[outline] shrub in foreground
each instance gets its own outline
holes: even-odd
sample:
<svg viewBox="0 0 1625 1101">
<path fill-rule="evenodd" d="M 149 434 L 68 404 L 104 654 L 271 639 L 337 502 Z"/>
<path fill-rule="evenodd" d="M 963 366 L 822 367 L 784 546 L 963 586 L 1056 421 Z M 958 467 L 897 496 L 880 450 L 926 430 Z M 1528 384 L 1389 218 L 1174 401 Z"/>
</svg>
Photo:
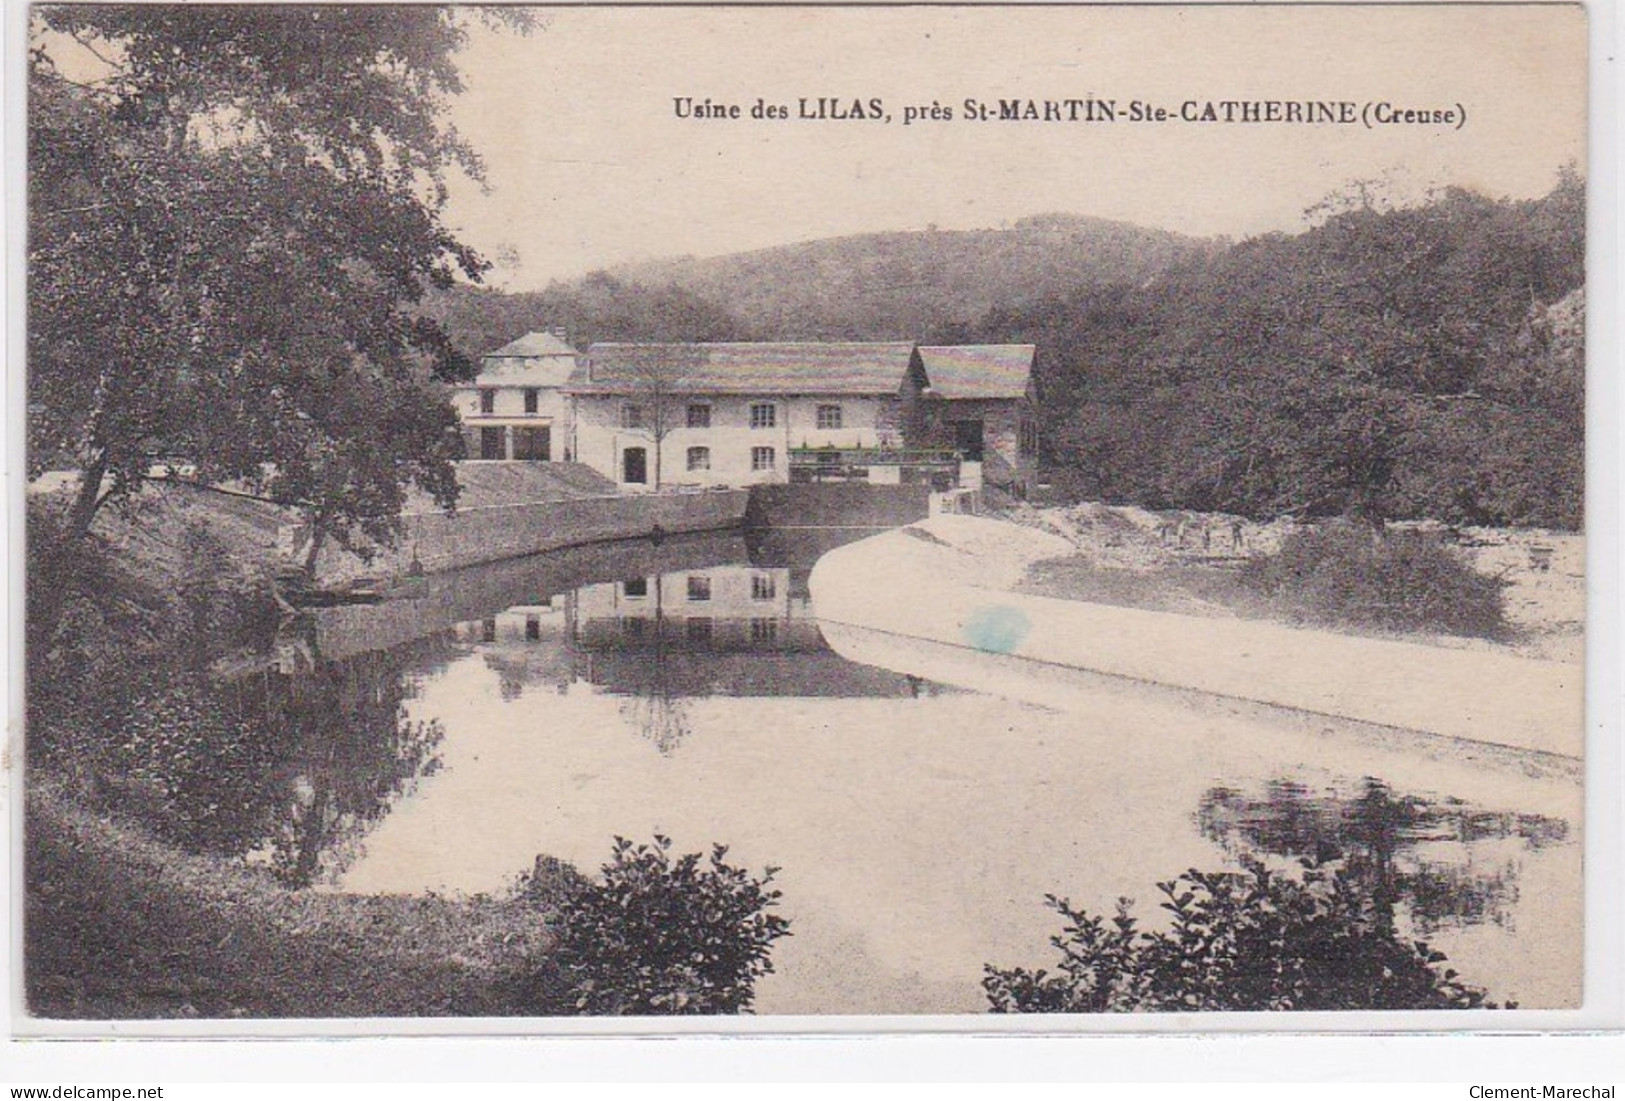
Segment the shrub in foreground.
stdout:
<svg viewBox="0 0 1625 1101">
<path fill-rule="evenodd" d="M 776 869 L 768 868 L 760 879 L 725 861 L 726 846 L 714 846 L 706 863 L 698 852 L 672 858 L 670 839 L 657 835 L 652 847 L 616 837 L 612 859 L 603 866 L 599 880 L 558 876 L 556 943 L 552 962 L 559 993 L 548 1000 L 562 1003 L 563 1011 L 589 1015 L 737 1014 L 750 1010 L 756 979 L 772 971 L 771 943 L 790 933 L 788 919 L 770 912 L 781 896 L 771 885 Z"/>
<path fill-rule="evenodd" d="M 1245 874 L 1188 872 L 1158 887 L 1174 920 L 1168 932 L 1140 931 L 1125 899 L 1111 921 L 1072 907 L 1068 901 L 1051 895 L 1047 901 L 1068 923 L 1050 942 L 1062 953 L 1056 971 L 985 967 L 983 985 L 994 1013 L 1079 1013 L 1157 1011 L 1400 1010 L 1494 1008 L 1482 991 L 1461 983 L 1453 970 L 1438 970 L 1447 959 L 1421 942 L 1402 940 L 1394 931 L 1391 912 L 1341 871 L 1306 862 L 1301 879 L 1277 875 L 1254 862 Z"/>
<path fill-rule="evenodd" d="M 1477 572 L 1454 550 L 1429 537 L 1413 534 L 1376 535 L 1369 529 L 1347 523 L 1291 534 L 1275 554 L 1253 560 L 1243 575 L 1248 584 L 1295 617 L 1319 623 L 1497 638 L 1507 634 L 1503 595 L 1504 582 Z"/>
</svg>

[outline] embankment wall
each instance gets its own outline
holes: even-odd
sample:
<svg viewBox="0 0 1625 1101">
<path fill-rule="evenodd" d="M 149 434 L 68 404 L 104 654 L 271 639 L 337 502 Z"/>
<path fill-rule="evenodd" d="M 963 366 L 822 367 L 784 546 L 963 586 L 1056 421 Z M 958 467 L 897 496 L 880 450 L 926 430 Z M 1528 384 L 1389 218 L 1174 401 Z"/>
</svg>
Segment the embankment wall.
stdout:
<svg viewBox="0 0 1625 1101">
<path fill-rule="evenodd" d="M 888 529 L 925 519 L 929 511 L 930 487 L 923 485 L 830 484 L 777 484 L 752 487 L 747 526 L 758 529 L 823 528 L 865 528 Z"/>
<path fill-rule="evenodd" d="M 403 515 L 404 530 L 396 546 L 366 562 L 336 546 L 323 548 L 315 572 L 320 583 L 330 585 L 361 577 L 396 578 L 419 572 L 428 573 L 521 557 L 558 548 L 620 539 L 721 530 L 741 524 L 749 497 L 745 489 L 595 497 L 487 506 L 452 513 L 424 512 Z M 279 531 L 278 549 L 289 564 L 302 564 L 310 534 L 306 525 L 291 525 Z"/>
</svg>

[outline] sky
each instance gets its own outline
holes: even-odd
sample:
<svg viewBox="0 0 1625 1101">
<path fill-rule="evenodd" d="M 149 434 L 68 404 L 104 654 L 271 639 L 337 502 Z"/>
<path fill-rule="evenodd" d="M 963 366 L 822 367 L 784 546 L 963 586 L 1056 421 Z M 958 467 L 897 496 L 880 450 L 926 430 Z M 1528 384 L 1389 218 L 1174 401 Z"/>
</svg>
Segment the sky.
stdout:
<svg viewBox="0 0 1625 1101">
<path fill-rule="evenodd" d="M 713 255 L 866 231 L 995 227 L 1048 211 L 1092 215 L 1192 234 L 1239 236 L 1304 228 L 1306 209 L 1355 180 L 1381 179 L 1402 200 L 1448 184 L 1521 199 L 1546 193 L 1563 163 L 1585 161 L 1586 22 L 1579 6 L 1309 7 L 540 8 L 542 25 L 528 36 L 477 29 L 460 58 L 467 88 L 450 106 L 451 120 L 486 160 L 486 187 L 454 180 L 448 221 L 497 264 L 491 282 L 520 291 L 629 261 L 677 255 Z M 1265 100 L 1326 101 L 1465 113 L 1464 123 L 1324 126 L 1127 121 L 1134 100 L 1177 113 L 1186 101 Z M 1120 120 L 1111 124 L 967 121 L 965 98 L 1115 100 Z M 889 120 L 805 121 L 795 117 L 800 99 L 881 100 Z M 678 117 L 677 96 L 739 106 L 740 120 Z M 951 106 L 954 120 L 903 125 L 906 106 Z M 789 107 L 790 120 L 754 120 L 748 114 L 756 101 Z"/>
</svg>

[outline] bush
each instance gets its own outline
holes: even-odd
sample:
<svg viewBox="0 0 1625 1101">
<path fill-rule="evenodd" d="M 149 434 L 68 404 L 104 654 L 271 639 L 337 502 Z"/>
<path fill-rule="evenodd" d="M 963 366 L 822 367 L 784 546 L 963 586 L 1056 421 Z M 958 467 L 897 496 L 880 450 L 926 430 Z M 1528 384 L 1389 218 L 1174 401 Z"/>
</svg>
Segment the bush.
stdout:
<svg viewBox="0 0 1625 1101">
<path fill-rule="evenodd" d="M 1502 580 L 1477 573 L 1459 554 L 1436 539 L 1415 533 L 1379 535 L 1350 523 L 1291 534 L 1275 554 L 1250 561 L 1244 572 L 1244 580 L 1289 616 L 1319 623 L 1497 638 L 1507 635 Z"/>
<path fill-rule="evenodd" d="M 714 845 L 706 868 L 698 852 L 672 859 L 670 839 L 656 835 L 653 847 L 615 838 L 613 858 L 603 868 L 600 882 L 562 875 L 554 880 L 564 891 L 558 907 L 554 960 L 564 1011 L 588 1015 L 730 1014 L 748 1012 L 753 1000 L 755 979 L 774 970 L 769 955 L 773 941 L 790 934 L 788 919 L 768 912 L 781 896 L 769 886 L 777 869 L 769 868 L 760 880 L 724 861 L 726 847 Z"/>
<path fill-rule="evenodd" d="M 1169 932 L 1140 932 L 1125 899 L 1110 924 L 1052 895 L 1047 900 L 1069 923 L 1051 942 L 1063 955 L 1057 971 L 985 968 L 983 984 L 994 1013 L 1177 1011 L 1382 1010 L 1495 1008 L 1482 991 L 1459 982 L 1453 970 L 1437 971 L 1446 958 L 1423 943 L 1402 941 L 1394 932 L 1391 911 L 1341 872 L 1306 861 L 1301 880 L 1277 875 L 1252 862 L 1246 874 L 1188 871 L 1173 882 L 1158 884 L 1174 920 Z"/>
<path fill-rule="evenodd" d="M 142 820 L 154 831 L 190 851 L 239 856 L 261 841 L 281 805 L 285 783 L 283 752 L 268 727 L 239 712 L 227 695 L 201 676 L 180 678 L 132 701 L 117 731 L 99 786 L 102 802 Z"/>
</svg>

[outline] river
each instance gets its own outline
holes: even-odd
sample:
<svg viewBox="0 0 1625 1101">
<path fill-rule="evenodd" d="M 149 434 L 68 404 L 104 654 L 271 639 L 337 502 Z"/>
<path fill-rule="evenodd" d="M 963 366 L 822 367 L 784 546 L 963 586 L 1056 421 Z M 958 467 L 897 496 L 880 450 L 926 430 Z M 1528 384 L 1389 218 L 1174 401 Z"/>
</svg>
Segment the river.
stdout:
<svg viewBox="0 0 1625 1101">
<path fill-rule="evenodd" d="M 1465 980 L 1529 1008 L 1575 1005 L 1580 975 L 1580 780 L 1569 772 L 1282 726 L 1224 706 L 1125 691 L 1071 692 L 1055 707 L 956 686 L 998 678 L 920 676 L 917 656 L 870 645 L 857 663 L 831 649 L 806 589 L 809 568 L 826 545 L 782 533 L 762 545 L 727 536 L 599 548 L 428 580 L 411 600 L 318 612 L 303 634 L 281 646 L 281 669 L 297 678 L 341 668 L 339 699 L 367 701 L 400 750 L 392 764 L 356 753 L 366 798 L 325 799 L 320 781 L 303 780 L 309 844 L 281 861 L 324 889 L 366 893 L 502 892 L 543 853 L 592 873 L 608 858 L 613 837 L 671 836 L 680 852 L 728 844 L 731 860 L 757 871 L 774 865 L 793 935 L 774 946 L 775 971 L 757 985 L 758 1014 L 974 1013 L 983 1011 L 982 966 L 1050 966 L 1061 920 L 1043 901 L 1050 892 L 1105 915 L 1125 896 L 1148 925 L 1159 921 L 1157 883 L 1188 869 L 1236 868 L 1244 856 L 1282 867 L 1320 851 L 1375 855 L 1396 884 L 1404 927 L 1444 951 Z M 323 829 L 311 806 L 350 805 L 345 828 Z"/>
</svg>

